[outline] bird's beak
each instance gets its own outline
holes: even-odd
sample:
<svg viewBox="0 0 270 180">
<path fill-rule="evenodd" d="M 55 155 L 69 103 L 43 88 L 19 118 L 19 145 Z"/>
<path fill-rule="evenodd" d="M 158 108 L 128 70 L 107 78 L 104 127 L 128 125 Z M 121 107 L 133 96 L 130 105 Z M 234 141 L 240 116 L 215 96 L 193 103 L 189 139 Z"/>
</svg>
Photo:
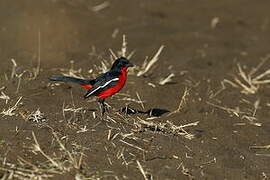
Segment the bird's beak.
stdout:
<svg viewBox="0 0 270 180">
<path fill-rule="evenodd" d="M 131 63 L 129 63 L 128 62 L 127 67 L 133 67 L 135 66 Z"/>
</svg>

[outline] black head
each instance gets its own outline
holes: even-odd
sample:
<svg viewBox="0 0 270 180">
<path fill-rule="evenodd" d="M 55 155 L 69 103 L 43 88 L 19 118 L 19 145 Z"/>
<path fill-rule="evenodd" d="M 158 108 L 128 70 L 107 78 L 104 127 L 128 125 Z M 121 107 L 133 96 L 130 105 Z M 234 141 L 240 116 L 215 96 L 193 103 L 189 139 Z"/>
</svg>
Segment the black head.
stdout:
<svg viewBox="0 0 270 180">
<path fill-rule="evenodd" d="M 111 69 L 114 69 L 119 70 L 119 69 L 127 67 L 128 69 L 128 67 L 132 67 L 134 66 L 133 64 L 129 62 L 129 60 L 123 57 L 121 57 L 116 60 L 115 61 L 113 64 Z"/>
</svg>

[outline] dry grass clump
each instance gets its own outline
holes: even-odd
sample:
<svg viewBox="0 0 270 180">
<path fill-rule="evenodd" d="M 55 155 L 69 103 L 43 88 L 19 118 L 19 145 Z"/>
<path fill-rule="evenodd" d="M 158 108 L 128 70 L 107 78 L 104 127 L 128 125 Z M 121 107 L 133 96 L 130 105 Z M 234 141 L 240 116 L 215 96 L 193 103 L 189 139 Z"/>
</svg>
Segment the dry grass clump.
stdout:
<svg viewBox="0 0 270 180">
<path fill-rule="evenodd" d="M 257 94 L 260 88 L 264 85 L 270 84 L 270 69 L 264 71 L 259 74 L 259 70 L 264 66 L 265 62 L 270 59 L 270 55 L 268 55 L 262 58 L 260 63 L 256 67 L 252 68 L 248 73 L 246 67 L 239 64 L 237 66 L 238 73 L 234 76 L 233 80 L 224 79 L 221 83 L 222 87 L 216 92 L 210 94 L 210 99 L 214 99 L 222 92 L 227 89 L 226 84 L 230 84 L 233 87 L 239 89 L 241 93 L 245 94 L 247 98 L 253 97 L 249 95 Z M 249 101 L 241 96 L 239 96 L 238 101 L 241 102 L 245 102 L 249 107 L 245 107 L 238 105 L 235 107 L 227 107 L 226 105 L 222 105 L 221 106 L 221 101 L 216 99 L 220 103 L 218 104 L 211 102 L 207 101 L 206 103 L 214 107 L 228 112 L 231 116 L 235 116 L 244 121 L 243 123 L 237 123 L 234 125 L 242 125 L 249 124 L 260 127 L 262 126 L 262 122 L 258 122 L 257 111 L 260 107 L 260 99 L 258 96 L 256 100 Z"/>
<path fill-rule="evenodd" d="M 197 126 L 199 122 L 199 121 L 183 125 L 178 126 L 169 121 L 164 122 L 166 123 L 159 122 L 161 123 L 151 121 L 147 121 L 140 119 L 139 121 L 135 122 L 136 126 L 138 127 L 139 131 L 143 131 L 148 130 L 155 132 L 161 132 L 167 134 L 184 136 L 186 138 L 190 140 L 194 138 L 195 136 L 195 135 L 190 133 L 185 130 L 186 127 Z"/>
<path fill-rule="evenodd" d="M 61 73 L 62 75 L 78 78 L 84 78 L 84 76 L 82 74 L 82 70 L 81 68 L 77 69 L 74 68 L 74 62 L 72 59 L 70 62 L 70 68 L 65 68 L 53 69 L 55 70 L 59 70 Z"/>
<path fill-rule="evenodd" d="M 36 111 L 32 112 L 28 115 L 27 120 L 30 121 L 37 123 L 46 122 L 46 117 L 45 119 L 44 113 L 42 113 L 38 108 Z"/>
<path fill-rule="evenodd" d="M 3 110 L 0 114 L 2 114 L 4 116 L 12 116 L 16 115 L 15 111 L 18 107 L 18 106 L 22 99 L 22 97 L 19 97 L 15 104 L 7 109 L 3 109 Z"/>
<path fill-rule="evenodd" d="M 231 115 L 231 116 L 235 116 L 242 120 L 246 120 L 243 122 L 245 123 L 236 123 L 236 125 L 243 125 L 247 124 L 245 122 L 246 122 L 249 124 L 260 127 L 261 125 L 262 127 L 262 123 L 258 122 L 258 118 L 256 117 L 258 108 L 259 108 L 260 102 L 259 98 L 258 100 L 257 100 L 253 103 L 253 107 L 251 109 L 243 108 L 239 109 L 241 108 L 239 106 L 232 108 L 221 105 L 215 104 L 207 101 L 206 103 L 214 107 L 225 111 Z M 251 102 L 250 104 L 252 104 Z"/>
<path fill-rule="evenodd" d="M 61 141 L 57 134 L 53 133 L 54 139 L 59 147 L 59 151 L 55 152 L 51 155 L 47 154 L 41 147 L 34 133 L 32 133 L 34 143 L 32 147 L 32 152 L 35 154 L 41 154 L 47 160 L 43 162 L 37 162 L 33 163 L 20 157 L 18 159 L 19 163 L 16 164 L 8 163 L 5 158 L 3 162 L 0 166 L 0 170 L 1 170 L 7 173 L 7 179 L 11 179 L 28 180 L 39 180 L 46 179 L 52 177 L 57 174 L 63 174 L 71 171 L 76 170 L 75 179 L 85 179 L 84 176 L 80 173 L 82 169 L 83 154 L 81 151 L 77 152 L 72 152 L 67 149 Z"/>
<path fill-rule="evenodd" d="M 264 63 L 270 58 L 270 55 L 265 56 L 267 57 L 262 58 L 262 60 L 256 67 L 251 69 L 249 72 L 245 72 L 243 68 L 244 67 L 239 64 L 237 64 L 238 72 L 236 76 L 234 77 L 233 81 L 225 79 L 224 82 L 231 84 L 232 86 L 241 90 L 241 93 L 247 94 L 254 94 L 258 92 L 259 88 L 263 85 L 270 84 L 270 76 L 269 78 L 270 73 L 270 69 L 267 70 L 261 73 L 258 73 L 258 72 L 262 66 L 263 68 Z"/>
<path fill-rule="evenodd" d="M 123 40 L 121 50 L 117 52 L 117 56 L 112 49 L 109 49 L 111 56 L 110 61 L 106 60 L 101 61 L 101 66 L 97 66 L 96 69 L 103 73 L 109 70 L 111 66 L 115 59 L 122 56 L 122 57 L 126 57 L 127 59 L 131 59 L 135 51 L 131 51 L 129 54 L 128 51 L 126 37 L 127 36 L 123 35 Z M 154 66 L 159 59 L 159 57 L 161 53 L 165 46 L 163 44 L 158 50 L 154 56 L 149 61 L 147 56 L 144 62 L 141 66 L 137 65 L 134 67 L 129 69 L 129 74 L 139 76 L 143 76 L 150 72 L 154 67 Z M 166 80 L 165 80 L 164 84 L 173 77 L 172 76 L 171 74 L 170 77 Z"/>
<path fill-rule="evenodd" d="M 53 168 L 61 173 L 63 173 L 71 171 L 73 169 L 80 169 L 82 164 L 83 153 L 81 152 L 70 152 L 64 145 L 60 140 L 57 134 L 53 132 L 53 136 L 57 143 L 58 143 L 61 153 L 59 157 L 55 157 L 47 155 L 42 149 L 38 142 L 36 137 L 34 133 L 32 133 L 33 139 L 35 143 L 33 145 L 33 153 L 39 153 L 43 155 L 49 162 L 52 168 Z M 62 161 L 64 156 L 66 160 Z"/>
<path fill-rule="evenodd" d="M 18 68 L 18 65 L 15 59 L 11 59 L 12 65 L 12 67 L 10 77 L 9 76 L 5 74 L 5 77 L 6 81 L 12 80 L 16 80 L 17 81 L 17 85 L 15 93 L 19 93 L 20 88 L 22 79 L 28 81 L 29 81 L 33 80 L 37 78 L 40 72 L 40 54 L 38 58 L 38 63 L 37 67 L 28 69 L 24 69 Z"/>
</svg>

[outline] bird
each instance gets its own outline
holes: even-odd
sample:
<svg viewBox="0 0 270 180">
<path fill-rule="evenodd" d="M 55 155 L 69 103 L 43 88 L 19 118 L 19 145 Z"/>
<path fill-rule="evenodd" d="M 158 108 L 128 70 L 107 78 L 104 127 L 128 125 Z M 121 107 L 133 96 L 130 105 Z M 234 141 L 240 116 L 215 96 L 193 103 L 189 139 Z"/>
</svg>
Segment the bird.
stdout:
<svg viewBox="0 0 270 180">
<path fill-rule="evenodd" d="M 84 96 L 85 99 L 94 96 L 98 97 L 98 102 L 102 116 L 103 116 L 106 111 L 106 108 L 105 99 L 108 98 L 117 93 L 124 87 L 127 79 L 127 69 L 134 66 L 128 59 L 124 57 L 120 57 L 115 60 L 110 70 L 100 75 L 95 79 L 84 79 L 67 76 L 61 75 L 51 75 L 48 80 L 55 81 L 68 82 L 75 83 L 80 85 L 88 90 Z"/>
</svg>

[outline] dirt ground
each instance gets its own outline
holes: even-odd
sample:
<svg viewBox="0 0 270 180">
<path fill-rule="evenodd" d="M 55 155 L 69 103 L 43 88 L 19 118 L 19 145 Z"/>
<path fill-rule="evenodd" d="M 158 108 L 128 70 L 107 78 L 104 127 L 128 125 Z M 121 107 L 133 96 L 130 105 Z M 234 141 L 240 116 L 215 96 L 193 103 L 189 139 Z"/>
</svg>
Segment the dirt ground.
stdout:
<svg viewBox="0 0 270 180">
<path fill-rule="evenodd" d="M 0 128 L 0 179 L 30 179 L 123 180 L 165 180 L 200 179 L 215 180 L 270 179 L 270 125 L 269 121 L 270 97 L 269 85 L 270 23 L 270 1 L 226 0 L 222 1 L 204 0 L 200 1 L 180 0 L 157 0 L 153 1 L 139 0 L 128 1 L 120 0 L 49 0 L 45 1 L 37 0 L 14 1 L 0 0 L 0 109 L 1 113 Z M 91 79 L 101 72 L 103 61 L 108 68 L 112 56 L 109 49 L 119 56 L 124 51 L 122 43 L 125 34 L 127 45 L 127 54 L 134 52 L 130 60 L 138 67 L 130 70 L 125 88 L 117 95 L 106 101 L 112 107 L 105 116 L 101 118 L 95 98 L 83 99 L 85 90 L 73 84 L 53 83 L 47 79 L 52 74 L 69 74 Z M 153 58 L 161 46 L 165 45 L 157 61 L 142 77 L 137 75 L 145 69 L 143 62 L 147 56 L 149 61 Z M 169 74 L 173 77 L 161 83 Z"/>
</svg>

